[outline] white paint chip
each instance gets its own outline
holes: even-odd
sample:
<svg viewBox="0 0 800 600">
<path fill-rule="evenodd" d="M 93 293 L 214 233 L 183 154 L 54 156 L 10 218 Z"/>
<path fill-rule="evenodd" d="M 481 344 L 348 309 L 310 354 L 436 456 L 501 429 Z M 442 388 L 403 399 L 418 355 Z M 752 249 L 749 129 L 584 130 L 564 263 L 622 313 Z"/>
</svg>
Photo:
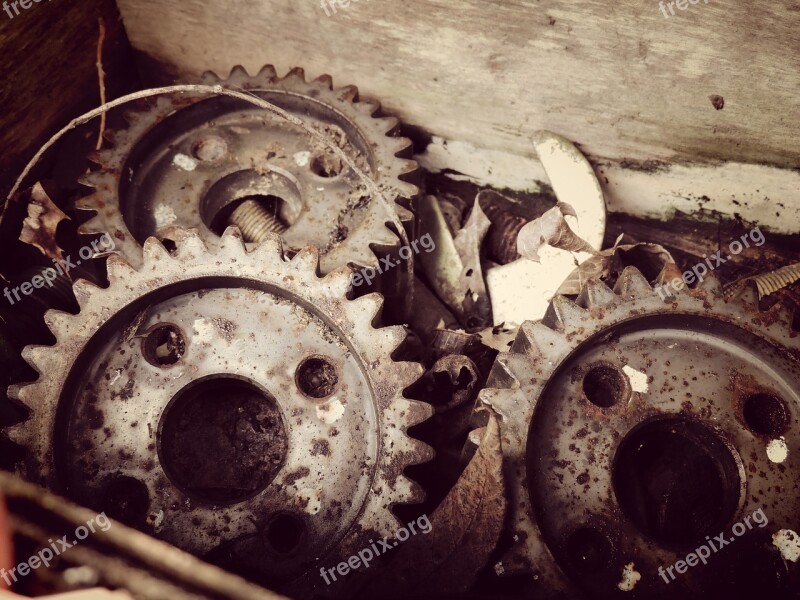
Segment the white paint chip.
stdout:
<svg viewBox="0 0 800 600">
<path fill-rule="evenodd" d="M 783 529 L 772 535 L 773 544 L 780 552 L 784 559 L 793 562 L 800 560 L 800 535 L 792 530 Z"/>
<path fill-rule="evenodd" d="M 622 579 L 618 584 L 618 588 L 622 591 L 628 592 L 633 590 L 638 582 L 641 578 L 641 574 L 635 570 L 635 566 L 633 562 L 626 564 L 622 574 Z"/>
<path fill-rule="evenodd" d="M 320 497 L 320 490 L 312 488 L 304 488 L 299 490 L 296 499 L 297 504 L 308 514 L 313 515 L 317 514 L 321 509 L 322 505 Z"/>
<path fill-rule="evenodd" d="M 203 317 L 195 320 L 192 325 L 195 338 L 193 341 L 198 344 L 210 344 L 216 339 L 216 328 L 213 322 L 209 319 Z"/>
<path fill-rule="evenodd" d="M 172 224 L 178 219 L 172 207 L 165 204 L 160 204 L 155 207 L 154 215 L 157 229 L 161 229 Z"/>
<path fill-rule="evenodd" d="M 769 441 L 767 447 L 767 456 L 771 462 L 779 464 L 784 462 L 788 457 L 789 452 L 787 444 L 784 437 L 783 437 Z"/>
<path fill-rule="evenodd" d="M 334 397 L 325 403 L 317 406 L 316 411 L 317 417 L 323 422 L 329 425 L 339 420 L 344 414 L 345 408 L 341 401 Z"/>
<path fill-rule="evenodd" d="M 625 365 L 622 370 L 627 376 L 630 381 L 633 391 L 641 393 L 647 393 L 649 389 L 648 380 L 646 373 L 638 371 L 628 365 Z"/>
<path fill-rule="evenodd" d="M 198 164 L 196 160 L 189 156 L 181 153 L 179 153 L 174 156 L 173 160 L 173 164 L 179 168 L 186 171 L 194 171 Z"/>
<path fill-rule="evenodd" d="M 300 167 L 304 167 L 308 165 L 310 161 L 311 153 L 310 151 L 302 151 L 294 154 L 293 157 L 296 164 Z"/>
</svg>

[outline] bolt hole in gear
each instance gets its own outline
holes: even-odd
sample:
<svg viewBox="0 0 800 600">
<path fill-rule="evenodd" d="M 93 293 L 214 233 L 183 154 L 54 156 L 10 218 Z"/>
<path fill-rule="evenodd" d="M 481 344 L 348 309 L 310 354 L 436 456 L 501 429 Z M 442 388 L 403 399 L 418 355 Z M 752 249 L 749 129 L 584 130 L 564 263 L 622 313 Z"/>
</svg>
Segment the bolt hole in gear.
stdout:
<svg viewBox="0 0 800 600">
<path fill-rule="evenodd" d="M 405 339 L 403 327 L 377 327 L 382 300 L 375 294 L 347 300 L 351 270 L 345 267 L 320 278 L 317 252 L 305 248 L 288 261 L 276 237 L 248 252 L 237 230 L 226 231 L 214 252 L 207 249 L 195 232 L 174 231 L 175 253 L 170 253 L 153 237 L 145 242 L 142 267 L 137 271 L 118 255 L 108 258 L 109 288 L 103 289 L 82 280 L 74 285 L 80 313 L 47 312 L 46 321 L 57 339 L 56 346 L 27 347 L 23 355 L 40 374 L 38 381 L 10 389 L 31 411 L 28 420 L 7 430 L 10 438 L 30 450 L 23 470 L 25 476 L 195 554 L 299 598 L 310 597 L 320 585 L 317 563 L 334 564 L 397 530 L 401 523 L 390 510 L 393 505 L 421 501 L 421 490 L 402 473 L 407 466 L 430 459 L 429 448 L 405 432 L 431 415 L 430 405 L 403 398 L 402 391 L 422 376 L 421 366 L 389 358 Z"/>
<path fill-rule="evenodd" d="M 220 96 L 185 95 L 158 99 L 146 110 L 128 113 L 129 128 L 108 133 L 112 147 L 93 154 L 97 169 L 82 180 L 95 191 L 77 202 L 78 208 L 91 211 L 92 217 L 80 227 L 83 234 L 107 232 L 115 236 L 118 252 L 137 268 L 141 262 L 141 245 L 147 237 L 169 238 L 171 227 L 194 228 L 210 248 L 228 225 L 238 226 L 247 242 L 259 243 L 272 234 L 281 234 L 287 246 L 296 249 L 310 244 L 320 248 L 322 274 L 348 264 L 378 267 L 378 258 L 400 247 L 399 234 L 388 227 L 391 217 L 376 198 L 371 198 L 362 180 L 329 149 L 297 126 L 241 100 Z M 200 82 L 250 92 L 300 118 L 324 134 L 355 161 L 390 201 L 414 198 L 420 190 L 407 180 L 419 169 L 415 162 L 402 157 L 410 155 L 411 141 L 397 136 L 398 120 L 381 115 L 379 104 L 359 99 L 355 86 L 334 89 L 328 76 L 306 82 L 302 69 L 294 69 L 280 79 L 272 67 L 266 67 L 253 77 L 237 66 L 226 80 L 207 73 Z M 403 298 L 412 269 L 410 263 L 404 271 L 391 274 L 397 281 L 381 290 L 387 298 Z M 395 202 L 400 220 L 409 224 L 412 213 Z"/>
<path fill-rule="evenodd" d="M 776 599 L 800 597 L 800 564 L 772 538 L 782 530 L 800 532 L 800 462 L 791 454 L 800 448 L 800 336 L 791 330 L 792 315 L 779 305 L 762 312 L 751 289 L 735 300 L 725 300 L 716 276 L 663 302 L 640 272 L 627 267 L 613 291 L 600 281 L 589 281 L 575 302 L 557 295 L 542 322 L 524 322 L 510 352 L 499 355 L 479 402 L 478 415 L 490 410 L 499 414 L 509 486 L 511 526 L 494 569 L 500 574 L 528 576 L 531 598 L 752 598 L 769 591 Z M 731 526 L 762 508 L 770 522 L 763 528 L 755 528 L 667 584 L 658 574 L 659 567 L 671 566 L 721 531 L 731 538 Z"/>
</svg>

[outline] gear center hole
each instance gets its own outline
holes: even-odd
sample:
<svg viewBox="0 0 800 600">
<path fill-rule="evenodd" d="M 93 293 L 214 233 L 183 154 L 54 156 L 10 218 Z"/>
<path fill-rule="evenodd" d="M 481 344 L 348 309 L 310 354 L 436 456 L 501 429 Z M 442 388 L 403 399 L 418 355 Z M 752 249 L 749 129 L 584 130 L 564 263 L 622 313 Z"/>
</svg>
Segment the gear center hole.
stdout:
<svg viewBox="0 0 800 600">
<path fill-rule="evenodd" d="M 159 438 L 159 453 L 165 472 L 174 485 L 191 497 L 213 504 L 235 504 L 253 497 L 265 489 L 283 467 L 288 448 L 288 440 L 282 416 L 274 398 L 247 381 L 231 377 L 212 377 L 189 384 L 175 396 L 162 417 Z"/>
<path fill-rule="evenodd" d="M 734 515 L 739 502 L 741 490 L 740 460 L 718 434 L 700 423 L 681 418 L 667 417 L 649 421 L 630 432 L 621 443 L 614 460 L 612 477 L 614 489 L 621 508 L 626 515 L 642 533 L 659 543 L 669 546 L 688 547 L 693 546 L 724 527 Z"/>
</svg>

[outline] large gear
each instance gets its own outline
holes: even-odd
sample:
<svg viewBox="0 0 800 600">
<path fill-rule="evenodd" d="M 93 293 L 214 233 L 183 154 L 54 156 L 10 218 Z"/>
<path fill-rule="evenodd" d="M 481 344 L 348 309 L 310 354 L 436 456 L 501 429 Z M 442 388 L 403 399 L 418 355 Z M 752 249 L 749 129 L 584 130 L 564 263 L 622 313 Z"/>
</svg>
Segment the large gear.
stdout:
<svg viewBox="0 0 800 600">
<path fill-rule="evenodd" d="M 30 451 L 23 470 L 26 477 L 200 556 L 303 598 L 321 583 L 318 565 L 331 566 L 399 528 L 391 506 L 421 501 L 420 488 L 402 474 L 406 466 L 430 459 L 430 448 L 405 434 L 408 428 L 430 417 L 429 405 L 403 398 L 403 390 L 421 376 L 421 366 L 389 358 L 406 337 L 403 327 L 376 328 L 382 301 L 377 293 L 347 300 L 350 270 L 345 267 L 319 278 L 317 250 L 306 248 L 287 260 L 276 237 L 248 252 L 237 229 L 229 229 L 222 235 L 217 252 L 210 253 L 195 232 L 177 231 L 172 255 L 154 237 L 146 240 L 139 270 L 117 255 L 108 259 L 108 289 L 80 280 L 74 287 L 81 311 L 76 315 L 50 310 L 45 318 L 57 341 L 54 346 L 27 347 L 22 354 L 40 375 L 38 381 L 9 389 L 31 411 L 28 420 L 7 430 L 10 438 Z"/>
<path fill-rule="evenodd" d="M 557 295 L 543 321 L 524 323 L 510 351 L 499 356 L 478 402 L 479 414 L 489 411 L 499 416 L 510 499 L 510 533 L 503 556 L 495 566 L 497 574 L 528 573 L 532 598 L 752 598 L 756 592 L 774 598 L 797 598 L 800 590 L 800 456 L 800 336 L 791 330 L 791 313 L 778 307 L 761 313 L 751 289 L 734 301 L 725 301 L 718 280 L 712 276 L 692 290 L 670 293 L 653 289 L 638 270 L 626 268 L 613 291 L 601 281 L 589 281 L 576 302 Z M 730 545 L 713 552 L 707 563 L 675 570 L 674 564 L 722 532 Z"/>
<path fill-rule="evenodd" d="M 137 268 L 142 260 L 141 243 L 148 237 L 169 238 L 172 226 L 197 229 L 206 245 L 211 245 L 228 223 L 235 205 L 246 199 L 257 198 L 275 217 L 271 224 L 257 223 L 253 211 L 238 218 L 246 240 L 269 229 L 280 232 L 288 247 L 297 248 L 312 244 L 321 249 L 321 267 L 323 274 L 347 264 L 378 267 L 378 257 L 400 246 L 399 234 L 388 227 L 391 217 L 354 172 L 342 165 L 337 157 L 296 126 L 251 105 L 227 97 L 187 96 L 160 98 L 146 111 L 127 113 L 128 129 L 108 132 L 112 147 L 92 155 L 100 169 L 85 176 L 82 182 L 95 190 L 76 204 L 95 215 L 80 227 L 83 234 L 110 232 L 118 241 L 116 250 Z M 334 89 L 329 75 L 307 82 L 302 69 L 294 69 L 281 79 L 270 65 L 253 77 L 241 67 L 235 67 L 226 80 L 208 72 L 199 82 L 250 92 L 301 118 L 325 133 L 359 164 L 389 200 L 413 198 L 419 189 L 406 179 L 419 168 L 415 161 L 400 157 L 410 155 L 411 141 L 397 136 L 398 119 L 380 115 L 380 104 L 359 99 L 356 86 Z M 397 212 L 405 223 L 411 219 L 409 211 L 398 203 Z M 404 262 L 404 270 L 411 272 L 411 264 Z"/>
</svg>

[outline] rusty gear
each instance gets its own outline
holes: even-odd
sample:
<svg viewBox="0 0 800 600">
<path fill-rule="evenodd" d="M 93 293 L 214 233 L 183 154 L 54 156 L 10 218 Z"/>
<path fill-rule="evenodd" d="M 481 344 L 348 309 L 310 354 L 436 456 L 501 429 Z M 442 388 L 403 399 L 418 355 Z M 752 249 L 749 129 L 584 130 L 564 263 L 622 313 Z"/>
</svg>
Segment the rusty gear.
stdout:
<svg viewBox="0 0 800 600">
<path fill-rule="evenodd" d="M 798 598 L 800 567 L 793 555 L 800 546 L 800 451 L 800 336 L 791 331 L 791 314 L 780 308 L 760 313 L 752 291 L 733 303 L 724 300 L 718 280 L 712 276 L 693 290 L 660 295 L 634 267 L 626 268 L 613 291 L 600 281 L 588 281 L 576 303 L 557 295 L 543 321 L 524 323 L 510 351 L 499 355 L 477 409 L 499 414 L 511 503 L 511 531 L 501 560 L 494 566 L 497 574 L 529 573 L 532 598 L 752 598 L 755 590 L 767 597 Z M 748 530 L 703 563 L 678 573 L 665 571 L 720 533 L 731 540 L 739 523 Z M 764 513 L 770 523 L 753 525 Z"/>
<path fill-rule="evenodd" d="M 129 128 L 108 133 L 113 146 L 92 155 L 100 169 L 85 176 L 82 183 L 94 188 L 94 193 L 79 200 L 77 206 L 95 214 L 80 230 L 84 234 L 108 232 L 116 237 L 118 252 L 137 268 L 142 260 L 141 243 L 150 236 L 168 240 L 172 226 L 196 229 L 209 248 L 228 224 L 239 226 L 248 242 L 259 242 L 269 232 L 281 233 L 288 247 L 297 248 L 312 244 L 321 249 L 321 269 L 324 274 L 347 264 L 377 268 L 378 258 L 401 245 L 397 233 L 386 227 L 390 219 L 382 205 L 368 193 L 362 181 L 331 152 L 294 125 L 248 104 L 227 97 L 188 96 L 160 98 L 146 111 L 128 113 Z M 303 69 L 294 69 L 281 79 L 269 65 L 253 76 L 236 66 L 226 80 L 208 72 L 199 83 L 249 91 L 315 125 L 355 160 L 390 200 L 413 198 L 419 188 L 405 180 L 418 169 L 417 163 L 399 156 L 410 155 L 411 141 L 397 136 L 398 119 L 380 115 L 379 104 L 359 99 L 354 85 L 334 90 L 329 75 L 306 83 Z M 397 204 L 400 220 L 410 221 L 411 213 Z M 410 275 L 413 265 L 403 260 L 403 270 Z"/>
<path fill-rule="evenodd" d="M 333 565 L 399 528 L 391 505 L 421 501 L 420 488 L 403 475 L 404 467 L 430 459 L 428 447 L 407 435 L 405 430 L 431 416 L 429 405 L 403 398 L 403 390 L 421 376 L 421 366 L 389 358 L 406 337 L 402 327 L 374 328 L 383 301 L 377 293 L 346 300 L 351 270 L 343 268 L 319 278 L 317 250 L 306 248 L 287 261 L 276 238 L 248 252 L 237 229 L 226 230 L 215 253 L 209 253 L 196 232 L 179 232 L 172 255 L 154 237 L 145 241 L 142 265 L 137 271 L 118 255 L 108 260 L 109 288 L 103 289 L 81 280 L 74 287 L 81 311 L 76 315 L 50 310 L 45 319 L 57 340 L 54 346 L 26 347 L 23 355 L 40 375 L 38 381 L 9 390 L 31 410 L 28 420 L 9 429 L 9 437 L 31 451 L 23 468 L 25 476 L 211 561 L 302 597 L 321 583 L 318 564 Z"/>
</svg>

